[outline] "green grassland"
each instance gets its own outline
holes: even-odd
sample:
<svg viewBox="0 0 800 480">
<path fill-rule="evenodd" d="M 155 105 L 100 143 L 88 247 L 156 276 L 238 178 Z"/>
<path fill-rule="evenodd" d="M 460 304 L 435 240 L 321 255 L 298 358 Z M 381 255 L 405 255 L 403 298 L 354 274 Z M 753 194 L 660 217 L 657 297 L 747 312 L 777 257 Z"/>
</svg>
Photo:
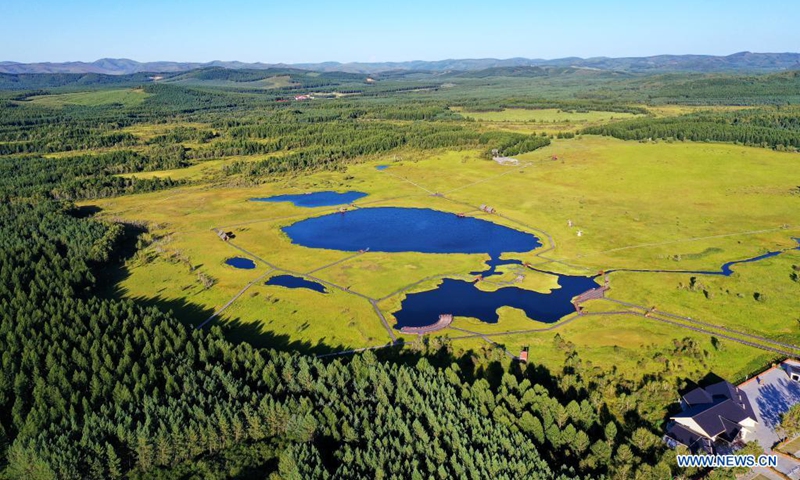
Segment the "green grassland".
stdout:
<svg viewBox="0 0 800 480">
<path fill-rule="evenodd" d="M 182 121 L 180 122 L 175 122 L 155 124 L 137 124 L 121 129 L 121 133 L 129 133 L 144 141 L 148 141 L 160 135 L 166 134 L 179 127 L 202 129 L 208 128 L 208 125 L 203 123 Z"/>
<path fill-rule="evenodd" d="M 453 107 L 450 109 L 466 118 L 477 121 L 485 128 L 523 133 L 534 133 L 545 132 L 549 134 L 557 134 L 563 132 L 574 132 L 582 128 L 633 118 L 641 116 L 636 114 L 621 112 L 590 111 L 580 112 L 550 108 L 534 109 L 510 108 L 499 111 L 487 111 L 473 112 L 460 107 Z"/>
<path fill-rule="evenodd" d="M 262 79 L 251 81 L 234 81 L 221 79 L 213 80 L 205 80 L 201 82 L 191 78 L 185 79 L 180 78 L 176 80 L 171 80 L 166 83 L 185 85 L 201 85 L 205 87 L 223 88 L 235 90 L 256 89 L 272 89 L 288 87 L 297 85 L 289 75 L 278 75 Z"/>
<path fill-rule="evenodd" d="M 762 369 L 774 359 L 775 355 L 747 346 L 723 340 L 715 346 L 709 336 L 690 331 L 677 330 L 671 326 L 640 317 L 615 315 L 582 317 L 552 331 L 529 334 L 491 337 L 516 355 L 524 346 L 529 348 L 529 359 L 555 370 L 561 369 L 565 358 L 554 340 L 557 335 L 565 341 L 573 343 L 581 359 L 603 370 L 623 372 L 626 378 L 639 379 L 649 374 L 660 372 L 685 378 L 702 379 L 709 371 L 735 382 Z M 687 338 L 694 340 L 699 346 L 700 356 L 696 357 L 675 347 Z"/>
<path fill-rule="evenodd" d="M 350 166 L 343 172 L 322 172 L 251 187 L 197 185 L 170 191 L 96 201 L 104 216 L 149 222 L 151 233 L 170 240 L 165 244 L 155 243 L 144 251 L 148 261 L 133 259 L 121 287 L 127 296 L 201 305 L 211 313 L 269 268 L 260 262 L 255 271 L 236 270 L 223 264 L 225 259 L 242 253 L 218 239 L 211 229 L 219 226 L 234 233 L 233 243 L 280 268 L 350 288 L 351 293 L 334 289 L 327 294 L 255 284 L 220 316 L 220 323 L 230 326 L 230 337 L 266 345 L 363 347 L 387 342 L 390 338 L 367 301 L 352 292 L 375 299 L 390 322 L 406 293 L 431 289 L 444 277 L 466 278 L 467 272 L 479 269 L 487 258 L 481 255 L 446 255 L 366 253 L 362 255 L 294 246 L 279 228 L 301 219 L 333 212 L 336 208 L 303 209 L 287 203 L 249 202 L 252 197 L 326 189 L 363 191 L 370 194 L 355 204 L 364 208 L 386 205 L 434 209 L 478 215 L 473 206 L 486 203 L 496 207 L 498 215 L 479 214 L 482 218 L 540 235 L 543 229 L 555 239 L 555 249 L 539 257 L 534 253 L 505 255 L 565 273 L 591 273 L 612 268 L 684 269 L 718 269 L 722 263 L 792 246 L 791 236 L 800 236 L 797 196 L 792 194 L 796 155 L 733 145 L 686 143 L 640 143 L 587 136 L 557 141 L 542 150 L 519 156 L 522 166 L 500 166 L 471 151 L 406 152 Z M 800 284 L 791 279 L 792 265 L 800 264 L 800 255 L 794 252 L 760 262 L 736 266 L 733 277 L 701 277 L 702 288 L 687 289 L 692 274 L 613 273 L 610 296 L 785 341 L 797 337 L 796 301 Z M 735 377 L 745 375 L 774 355 L 725 340 L 712 349 L 709 336 L 640 317 L 599 315 L 580 318 L 548 331 L 492 337 L 513 352 L 527 344 L 545 366 L 564 361 L 552 342 L 555 333 L 576 345 L 582 357 L 604 368 L 620 368 L 637 375 L 663 367 L 661 356 L 669 355 L 675 341 L 691 337 L 708 352 L 705 360 L 685 359 L 686 369 L 709 370 Z M 498 324 L 485 324 L 474 319 L 457 318 L 452 326 L 484 334 L 549 327 L 510 308 L 502 308 Z M 542 291 L 556 287 L 553 276 L 528 271 L 518 287 Z M 498 282 L 513 282 L 520 268 L 503 267 L 504 276 L 490 278 L 479 288 L 492 290 Z M 602 301 L 591 301 L 586 310 L 598 313 L 616 309 Z M 203 288 L 197 277 L 199 271 L 217 281 L 211 288 Z M 168 258 L 178 252 L 194 269 Z M 383 172 L 374 169 L 378 162 L 391 165 Z M 447 330 L 438 335 L 463 336 L 459 331 Z M 475 338 L 453 342 L 475 346 Z"/>
<path fill-rule="evenodd" d="M 516 122 L 584 124 L 602 122 L 607 122 L 612 120 L 633 118 L 637 116 L 629 113 L 594 111 L 579 112 L 556 109 L 527 109 L 516 108 L 499 111 L 475 112 L 456 109 L 462 116 L 480 121 L 491 122 Z"/>
<path fill-rule="evenodd" d="M 69 105 L 96 106 L 115 104 L 119 104 L 128 107 L 138 105 L 151 96 L 141 89 L 114 89 L 112 90 L 101 90 L 95 91 L 32 96 L 27 99 L 32 103 L 40 106 L 55 107 L 60 107 Z"/>
</svg>

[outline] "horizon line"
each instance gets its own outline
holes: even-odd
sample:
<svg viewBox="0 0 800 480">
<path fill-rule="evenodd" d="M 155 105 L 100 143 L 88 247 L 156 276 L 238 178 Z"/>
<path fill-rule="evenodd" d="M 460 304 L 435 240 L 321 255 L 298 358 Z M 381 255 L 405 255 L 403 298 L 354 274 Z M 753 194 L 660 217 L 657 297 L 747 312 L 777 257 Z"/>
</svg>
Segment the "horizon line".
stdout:
<svg viewBox="0 0 800 480">
<path fill-rule="evenodd" d="M 429 63 L 460 60 L 464 61 L 473 60 L 496 60 L 500 61 L 520 59 L 535 61 L 552 61 L 572 59 L 584 60 L 603 59 L 650 58 L 657 57 L 674 56 L 728 57 L 741 54 L 775 55 L 784 54 L 800 54 L 800 52 L 793 51 L 775 52 L 755 52 L 746 50 L 726 54 L 688 53 L 665 53 L 637 56 L 609 56 L 605 55 L 588 57 L 572 56 L 549 58 L 517 56 L 501 58 L 497 57 L 453 57 L 430 60 L 417 59 L 405 60 L 365 60 L 344 61 L 336 60 L 290 62 L 269 62 L 261 60 L 252 61 L 238 60 L 226 60 L 216 59 L 207 61 L 193 60 L 149 60 L 143 61 L 125 57 L 102 57 L 94 60 L 34 61 L 29 62 L 10 60 L 0 60 L 4 64 L 18 64 L 22 65 L 78 63 L 91 64 L 106 60 L 135 62 L 140 64 L 153 63 L 185 63 L 206 64 L 219 62 L 224 63 L 234 63 L 273 65 L 288 65 L 329 64 L 349 65 L 358 64 L 403 63 L 425 62 Z"/>
</svg>

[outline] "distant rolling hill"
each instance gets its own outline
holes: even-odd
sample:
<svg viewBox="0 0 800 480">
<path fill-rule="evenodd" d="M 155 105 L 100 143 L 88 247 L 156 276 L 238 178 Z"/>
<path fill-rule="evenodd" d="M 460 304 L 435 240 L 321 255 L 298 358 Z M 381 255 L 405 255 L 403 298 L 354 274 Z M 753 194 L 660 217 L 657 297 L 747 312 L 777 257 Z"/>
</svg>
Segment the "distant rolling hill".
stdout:
<svg viewBox="0 0 800 480">
<path fill-rule="evenodd" d="M 613 58 L 607 57 L 582 58 L 572 57 L 552 60 L 519 58 L 503 59 L 452 59 L 436 61 L 424 61 L 353 63 L 326 62 L 322 63 L 282 64 L 248 63 L 234 61 L 192 62 L 139 62 L 127 59 L 102 59 L 92 62 L 34 63 L 0 62 L 0 73 L 17 74 L 46 73 L 86 73 L 122 75 L 146 72 L 181 72 L 210 67 L 220 67 L 228 69 L 255 69 L 292 68 L 325 72 L 374 73 L 398 70 L 440 72 L 473 71 L 522 67 L 588 68 L 618 72 L 640 73 L 695 72 L 768 72 L 800 69 L 800 53 L 763 53 L 741 52 L 726 56 L 694 55 L 661 55 L 646 57 Z"/>
</svg>

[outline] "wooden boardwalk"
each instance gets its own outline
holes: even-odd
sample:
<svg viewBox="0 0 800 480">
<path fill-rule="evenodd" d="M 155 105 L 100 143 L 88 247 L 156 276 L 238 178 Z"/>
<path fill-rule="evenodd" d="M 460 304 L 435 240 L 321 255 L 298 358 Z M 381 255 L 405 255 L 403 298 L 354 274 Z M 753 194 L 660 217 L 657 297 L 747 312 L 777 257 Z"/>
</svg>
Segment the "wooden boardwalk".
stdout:
<svg viewBox="0 0 800 480">
<path fill-rule="evenodd" d="M 443 314 L 439 316 L 438 321 L 430 325 L 419 327 L 411 327 L 407 326 L 401 328 L 401 332 L 407 334 L 416 334 L 420 335 L 430 333 L 441 330 L 448 327 L 453 322 L 453 314 Z"/>
</svg>

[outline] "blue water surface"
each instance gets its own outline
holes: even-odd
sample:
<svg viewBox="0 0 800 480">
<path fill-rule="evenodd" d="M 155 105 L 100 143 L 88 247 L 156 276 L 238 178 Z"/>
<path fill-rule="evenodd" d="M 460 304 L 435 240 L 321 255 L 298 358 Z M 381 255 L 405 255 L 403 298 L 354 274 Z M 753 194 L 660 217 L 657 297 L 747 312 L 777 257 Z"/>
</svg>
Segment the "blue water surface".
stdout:
<svg viewBox="0 0 800 480">
<path fill-rule="evenodd" d="M 387 165 L 379 165 L 375 167 L 376 169 L 377 170 L 382 171 L 387 169 L 390 167 Z"/>
<path fill-rule="evenodd" d="M 495 259 L 505 252 L 528 252 L 542 245 L 536 236 L 484 220 L 470 217 L 459 218 L 455 214 L 424 208 L 378 207 L 360 209 L 343 213 L 336 213 L 307 219 L 282 228 L 293 243 L 306 247 L 348 251 L 368 250 L 383 252 L 457 253 L 471 254 L 486 253 Z"/>
<path fill-rule="evenodd" d="M 322 293 L 327 293 L 326 288 L 320 283 L 304 279 L 304 278 L 291 275 L 277 275 L 268 279 L 265 283 L 265 285 L 274 285 L 289 288 L 303 288 L 308 289 Z"/>
<path fill-rule="evenodd" d="M 250 259 L 241 257 L 233 257 L 225 260 L 225 263 L 228 265 L 238 269 L 254 269 L 256 265 L 254 261 Z"/>
<path fill-rule="evenodd" d="M 265 202 L 291 202 L 296 206 L 309 208 L 349 204 L 368 195 L 366 193 L 354 191 L 350 191 L 342 193 L 331 191 L 316 192 L 303 194 L 291 194 L 257 198 L 251 198 L 250 201 Z"/>
<path fill-rule="evenodd" d="M 440 314 L 452 314 L 456 316 L 473 317 L 487 323 L 496 323 L 499 318 L 497 311 L 500 307 L 506 306 L 522 310 L 529 318 L 546 323 L 553 323 L 576 310 L 570 300 L 577 295 L 599 286 L 592 277 L 559 275 L 558 282 L 560 287 L 548 293 L 541 293 L 514 287 L 505 287 L 492 292 L 480 291 L 473 283 L 460 280 L 446 279 L 435 289 L 416 293 L 408 294 L 401 304 L 399 311 L 393 313 L 397 321 L 396 328 L 426 326 L 436 322 Z"/>
<path fill-rule="evenodd" d="M 377 207 L 325 215 L 304 220 L 282 228 L 292 242 L 305 247 L 349 251 L 369 250 L 383 252 L 397 252 L 489 254 L 488 269 L 471 273 L 486 276 L 494 275 L 499 265 L 521 265 L 522 261 L 515 259 L 500 259 L 501 254 L 529 252 L 542 245 L 536 236 L 481 219 L 469 217 L 461 218 L 451 213 L 421 208 Z M 497 310 L 504 306 L 520 309 L 530 318 L 545 323 L 552 323 L 575 311 L 572 300 L 575 296 L 597 287 L 596 277 L 563 275 L 537 269 L 539 273 L 557 275 L 559 287 L 545 294 L 516 287 L 504 287 L 492 292 L 481 291 L 471 282 L 445 278 L 439 286 L 431 290 L 408 294 L 394 314 L 397 322 L 396 328 L 425 326 L 435 323 L 441 314 L 476 318 L 487 323 L 497 323 L 498 317 Z M 733 266 L 772 257 L 783 252 L 779 251 L 767 253 L 748 259 L 724 263 L 720 270 L 702 271 L 674 271 L 682 273 L 730 276 Z M 292 288 L 311 288 L 317 291 L 324 286 L 298 277 L 285 275 L 271 278 L 271 282 Z M 665 270 L 610 270 L 653 272 Z"/>
</svg>

